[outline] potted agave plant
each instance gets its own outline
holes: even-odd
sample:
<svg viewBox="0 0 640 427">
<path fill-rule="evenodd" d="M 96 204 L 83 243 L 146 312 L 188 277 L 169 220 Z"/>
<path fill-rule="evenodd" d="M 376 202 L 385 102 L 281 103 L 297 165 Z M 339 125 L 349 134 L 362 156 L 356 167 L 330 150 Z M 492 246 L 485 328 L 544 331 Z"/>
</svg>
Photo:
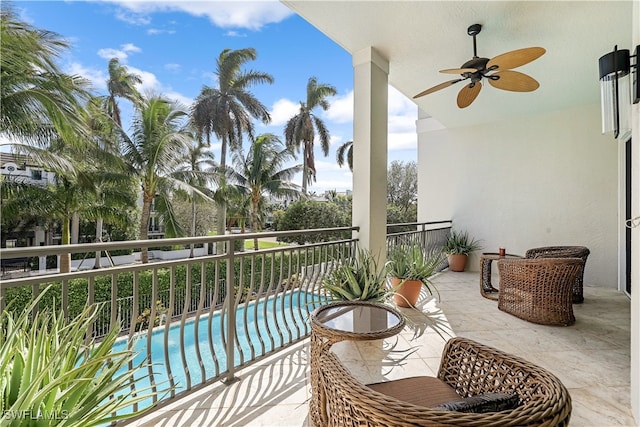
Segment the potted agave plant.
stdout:
<svg viewBox="0 0 640 427">
<path fill-rule="evenodd" d="M 400 307 L 414 307 L 418 300 L 423 286 L 426 288 L 427 292 L 431 295 L 438 292 L 436 287 L 429 279 L 436 273 L 438 268 L 444 260 L 445 254 L 439 250 L 425 253 L 420 245 L 397 245 L 389 254 L 386 266 L 387 273 L 390 279 L 395 302 Z"/>
<path fill-rule="evenodd" d="M 365 249 L 359 249 L 349 262 L 338 264 L 323 280 L 323 285 L 334 300 L 357 300 L 375 302 L 383 302 L 388 294 L 384 269 L 378 267 L 378 259 Z"/>
<path fill-rule="evenodd" d="M 447 241 L 444 249 L 448 256 L 449 270 L 456 272 L 461 272 L 465 270 L 468 257 L 469 254 L 482 248 L 479 241 L 469 236 L 468 231 L 461 231 L 453 230 Z"/>
</svg>

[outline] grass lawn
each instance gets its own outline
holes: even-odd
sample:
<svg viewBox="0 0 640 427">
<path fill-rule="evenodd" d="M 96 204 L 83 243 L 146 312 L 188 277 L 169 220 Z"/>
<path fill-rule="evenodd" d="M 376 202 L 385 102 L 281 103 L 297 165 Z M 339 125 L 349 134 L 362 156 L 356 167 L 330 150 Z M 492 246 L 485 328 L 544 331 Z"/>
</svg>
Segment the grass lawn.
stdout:
<svg viewBox="0 0 640 427">
<path fill-rule="evenodd" d="M 286 243 L 270 241 L 258 240 L 259 249 L 267 249 L 280 246 L 287 245 Z M 245 249 L 254 250 L 254 244 L 253 239 L 245 240 Z M 218 235 L 214 229 L 207 234 L 209 236 L 213 236 Z"/>
<path fill-rule="evenodd" d="M 284 243 L 268 241 L 258 240 L 258 243 L 259 249 L 267 249 L 284 245 L 287 245 Z M 245 249 L 248 249 L 253 250 L 254 248 L 254 243 L 253 239 L 250 239 L 245 241 Z"/>
</svg>

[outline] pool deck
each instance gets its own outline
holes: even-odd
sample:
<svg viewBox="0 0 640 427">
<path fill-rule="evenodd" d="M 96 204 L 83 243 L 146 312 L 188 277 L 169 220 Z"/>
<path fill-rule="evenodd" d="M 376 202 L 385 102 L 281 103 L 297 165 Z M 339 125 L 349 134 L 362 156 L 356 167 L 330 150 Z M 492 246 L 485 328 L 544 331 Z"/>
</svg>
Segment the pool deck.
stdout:
<svg viewBox="0 0 640 427">
<path fill-rule="evenodd" d="M 520 356 L 549 370 L 558 376 L 568 388 L 574 403 L 570 426 L 638 426 L 630 411 L 630 301 L 627 296 L 612 289 L 584 286 L 585 303 L 573 306 L 577 322 L 570 327 L 553 327 L 533 324 L 499 311 L 496 302 L 480 297 L 478 272 L 460 273 L 445 272 L 433 279 L 441 294 L 441 302 L 427 301 L 424 308 L 449 336 L 463 336 Z M 308 407 L 310 392 L 308 361 L 309 343 L 307 339 L 238 372 L 239 381 L 228 386 L 221 383 L 212 384 L 164 406 L 129 424 L 136 427 L 185 426 L 309 426 Z M 338 343 L 333 347 L 354 375 L 364 382 L 375 382 L 416 375 L 436 375 L 445 340 L 430 327 L 425 328 L 424 316 L 410 316 L 411 320 L 400 335 L 384 340 L 356 343 Z M 416 350 L 405 358 L 407 350 Z"/>
</svg>

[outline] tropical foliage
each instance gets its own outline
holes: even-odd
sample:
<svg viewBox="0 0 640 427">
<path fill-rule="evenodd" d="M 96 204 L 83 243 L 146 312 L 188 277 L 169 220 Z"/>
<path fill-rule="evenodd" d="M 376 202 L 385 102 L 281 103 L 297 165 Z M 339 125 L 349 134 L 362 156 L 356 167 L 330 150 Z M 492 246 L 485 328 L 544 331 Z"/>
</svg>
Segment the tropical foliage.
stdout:
<svg viewBox="0 0 640 427">
<path fill-rule="evenodd" d="M 141 100 L 141 97 L 135 86 L 142 83 L 140 76 L 130 73 L 124 66 L 120 65 L 118 58 L 112 58 L 109 63 L 108 68 L 109 77 L 107 84 L 108 95 L 105 100 L 105 104 L 106 110 L 110 116 L 118 126 L 122 126 L 120 110 L 117 100 L 118 97 L 126 99 L 135 104 Z"/>
<path fill-rule="evenodd" d="M 312 229 L 342 227 L 347 227 L 351 225 L 351 219 L 334 203 L 304 200 L 300 200 L 291 204 L 282 214 L 276 224 L 277 231 Z M 337 238 L 348 238 L 351 233 L 319 232 L 319 233 L 282 236 L 278 237 L 279 241 L 298 244 L 313 243 L 333 240 Z"/>
<path fill-rule="evenodd" d="M 139 386 L 135 393 L 131 390 L 132 382 L 139 384 L 148 376 L 147 365 L 138 365 L 130 369 L 128 364 L 133 362 L 135 354 L 132 350 L 113 351 L 113 346 L 120 331 L 116 326 L 98 343 L 85 340 L 85 333 L 90 330 L 99 310 L 90 306 L 72 320 L 66 321 L 64 312 L 56 313 L 44 308 L 32 315 L 46 291 L 16 316 L 11 308 L 0 312 L 0 323 L 3 332 L 0 336 L 0 409 L 3 415 L 3 425 L 12 426 L 26 425 L 23 414 L 28 413 L 30 418 L 38 415 L 37 426 L 96 426 L 135 416 L 141 412 L 131 411 L 131 405 L 161 393 Z"/>
<path fill-rule="evenodd" d="M 217 60 L 215 75 L 218 80 L 218 87 L 204 86 L 191 110 L 191 119 L 197 131 L 198 139 L 205 137 L 208 145 L 212 134 L 218 137 L 221 141 L 220 164 L 222 169 L 226 169 L 227 151 L 229 147 L 233 149 L 241 146 L 244 132 L 253 138 L 254 127 L 251 118 L 258 119 L 265 124 L 270 123 L 270 116 L 267 109 L 248 89 L 254 85 L 273 82 L 273 77 L 267 73 L 255 71 L 244 71 L 242 67 L 248 62 L 257 59 L 256 49 L 248 48 L 236 50 L 226 49 L 221 52 Z M 222 235 L 225 231 L 227 202 L 225 197 L 218 199 L 218 217 L 217 234 Z M 220 183 L 222 193 L 225 194 L 225 183 L 223 179 Z"/>
<path fill-rule="evenodd" d="M 212 230 L 198 228 L 198 212 L 208 211 L 207 204 L 213 201 L 219 206 L 216 218 L 218 235 L 225 232 L 227 204 L 233 206 L 235 221 L 244 225 L 245 217 L 254 230 L 261 230 L 269 208 L 267 198 L 284 196 L 288 201 L 298 197 L 291 180 L 301 167 L 294 164 L 294 147 L 305 151 L 302 168 L 307 170 L 304 187 L 315 178 L 312 141 L 317 133 L 324 153 L 328 150 L 328 129 L 312 111 L 318 107 L 328 109 L 327 97 L 336 93 L 332 86 L 309 79 L 305 103 L 301 103 L 301 113 L 290 121 L 292 133 L 283 148 L 275 135 L 254 137 L 254 121 L 270 123 L 269 111 L 250 90 L 255 86 L 274 82 L 268 73 L 247 69 L 248 64 L 258 58 L 255 49 L 222 50 L 217 59 L 215 73 L 217 80 L 215 86 L 204 86 L 194 104 L 185 110 L 160 94 L 140 94 L 137 88 L 142 85 L 142 77 L 133 73 L 115 57 L 109 61 L 105 96 L 92 96 L 82 78 L 63 74 L 56 64 L 58 57 L 70 46 L 58 34 L 39 29 L 19 20 L 10 8 L 2 8 L 1 64 L 2 78 L 0 134 L 20 143 L 12 143 L 16 155 L 22 153 L 30 166 L 54 174 L 47 186 L 20 185 L 16 182 L 1 182 L 3 233 L 31 229 L 36 225 L 50 232 L 61 230 L 63 244 L 102 240 L 104 232 L 126 236 L 133 218 L 139 218 L 138 239 L 147 240 L 152 207 L 160 217 L 166 237 L 206 234 Z M 213 137 L 222 145 L 217 165 L 210 149 Z M 122 117 L 122 100 L 132 103 L 132 117 Z M 70 269 L 70 255 L 62 255 L 60 268 L 64 272 Z M 341 220 L 325 226 L 348 225 L 342 213 L 328 217 Z M 185 209 L 175 209 L 184 203 L 189 205 L 189 219 L 185 220 Z M 237 161 L 232 168 L 226 168 L 230 153 Z M 243 150 L 243 139 L 248 138 L 252 144 Z M 135 207 L 135 199 L 143 201 L 138 212 Z M 96 253 L 96 268 L 100 267 L 100 253 Z M 148 261 L 147 251 L 143 250 L 142 261 Z M 132 126 L 123 130 L 124 122 Z"/>
<path fill-rule="evenodd" d="M 178 222 L 172 208 L 172 200 L 173 190 L 178 189 L 192 193 L 197 193 L 204 198 L 208 196 L 185 180 L 184 171 L 179 169 L 180 161 L 188 150 L 193 137 L 183 126 L 187 113 L 176 105 L 159 96 L 151 96 L 142 100 L 133 120 L 131 137 L 121 132 L 121 151 L 123 158 L 139 181 L 142 189 L 142 209 L 139 233 L 139 238 L 145 241 L 148 237 L 148 226 L 151 213 L 151 206 L 153 202 L 160 213 L 168 236 L 177 236 L 184 235 L 184 231 Z M 141 262 L 148 262 L 148 250 L 144 247 L 141 252 Z"/>
<path fill-rule="evenodd" d="M 339 146 L 336 152 L 336 159 L 339 166 L 342 167 L 346 163 L 351 171 L 353 171 L 353 141 L 348 141 Z"/>
<path fill-rule="evenodd" d="M 335 300 L 356 300 L 381 302 L 385 300 L 389 293 L 386 284 L 386 277 L 384 269 L 379 266 L 378 258 L 365 249 L 359 248 L 355 254 L 347 262 L 336 265 L 327 275 L 323 280 L 323 286 Z"/>
<path fill-rule="evenodd" d="M 437 287 L 429 280 L 434 275 L 445 260 L 445 253 L 441 250 L 434 250 L 425 254 L 421 245 L 398 245 L 390 251 L 387 258 L 386 269 L 389 276 L 401 279 L 400 286 L 407 280 L 416 280 L 422 282 L 426 289 L 432 296 L 434 292 L 438 293 Z"/>
<path fill-rule="evenodd" d="M 303 194 L 307 194 L 307 186 L 316 180 L 315 156 L 314 151 L 314 141 L 317 133 L 321 148 L 324 155 L 327 156 L 329 151 L 330 133 L 323 121 L 313 113 L 313 110 L 319 107 L 326 111 L 329 107 L 328 97 L 337 94 L 336 90 L 332 85 L 319 83 L 316 77 L 311 77 L 308 81 L 305 102 L 300 102 L 300 108 L 299 113 L 290 119 L 287 123 L 285 129 L 285 133 L 286 145 L 296 147 L 298 151 L 302 148 L 303 156 L 303 167 L 302 190 Z"/>
<path fill-rule="evenodd" d="M 263 214 L 268 202 L 267 197 L 285 197 L 290 198 L 298 196 L 299 189 L 290 181 L 294 174 L 300 170 L 300 165 L 286 166 L 293 157 L 291 149 L 282 146 L 279 139 L 273 134 L 259 135 L 252 143 L 249 152 L 245 155 L 242 149 L 237 150 L 233 156 L 233 168 L 228 170 L 229 180 L 236 185 L 237 190 L 248 202 L 250 213 L 252 232 L 261 231 L 264 220 Z M 258 240 L 254 238 L 254 248 L 258 251 Z"/>
<path fill-rule="evenodd" d="M 35 144 L 43 144 L 59 136 L 61 132 L 82 129 L 78 114 L 83 100 L 88 97 L 86 80 L 78 76 L 73 76 L 62 73 L 56 64 L 56 59 L 68 46 L 67 42 L 54 32 L 41 30 L 17 19 L 11 8 L 3 5 L 0 15 L 0 67 L 1 73 L 0 98 L 0 135 L 13 139 Z"/>
<path fill-rule="evenodd" d="M 470 236 L 467 231 L 463 231 L 452 229 L 451 233 L 447 241 L 444 249 L 447 254 L 468 254 L 477 250 L 481 249 L 480 241 Z"/>
</svg>

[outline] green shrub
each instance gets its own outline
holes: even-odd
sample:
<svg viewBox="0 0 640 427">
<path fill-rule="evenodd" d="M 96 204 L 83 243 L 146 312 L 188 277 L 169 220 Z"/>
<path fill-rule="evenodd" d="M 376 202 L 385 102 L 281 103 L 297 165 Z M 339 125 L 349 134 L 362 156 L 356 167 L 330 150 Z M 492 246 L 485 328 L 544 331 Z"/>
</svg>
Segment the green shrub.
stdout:
<svg viewBox="0 0 640 427">
<path fill-rule="evenodd" d="M 277 224 L 277 231 L 317 229 L 350 226 L 350 220 L 340 210 L 336 204 L 327 202 L 322 202 L 301 200 L 291 204 L 280 218 Z M 285 236 L 277 237 L 279 241 L 298 244 L 313 243 L 350 238 L 350 232 L 323 232 L 311 234 L 302 234 L 290 236 Z"/>
</svg>

